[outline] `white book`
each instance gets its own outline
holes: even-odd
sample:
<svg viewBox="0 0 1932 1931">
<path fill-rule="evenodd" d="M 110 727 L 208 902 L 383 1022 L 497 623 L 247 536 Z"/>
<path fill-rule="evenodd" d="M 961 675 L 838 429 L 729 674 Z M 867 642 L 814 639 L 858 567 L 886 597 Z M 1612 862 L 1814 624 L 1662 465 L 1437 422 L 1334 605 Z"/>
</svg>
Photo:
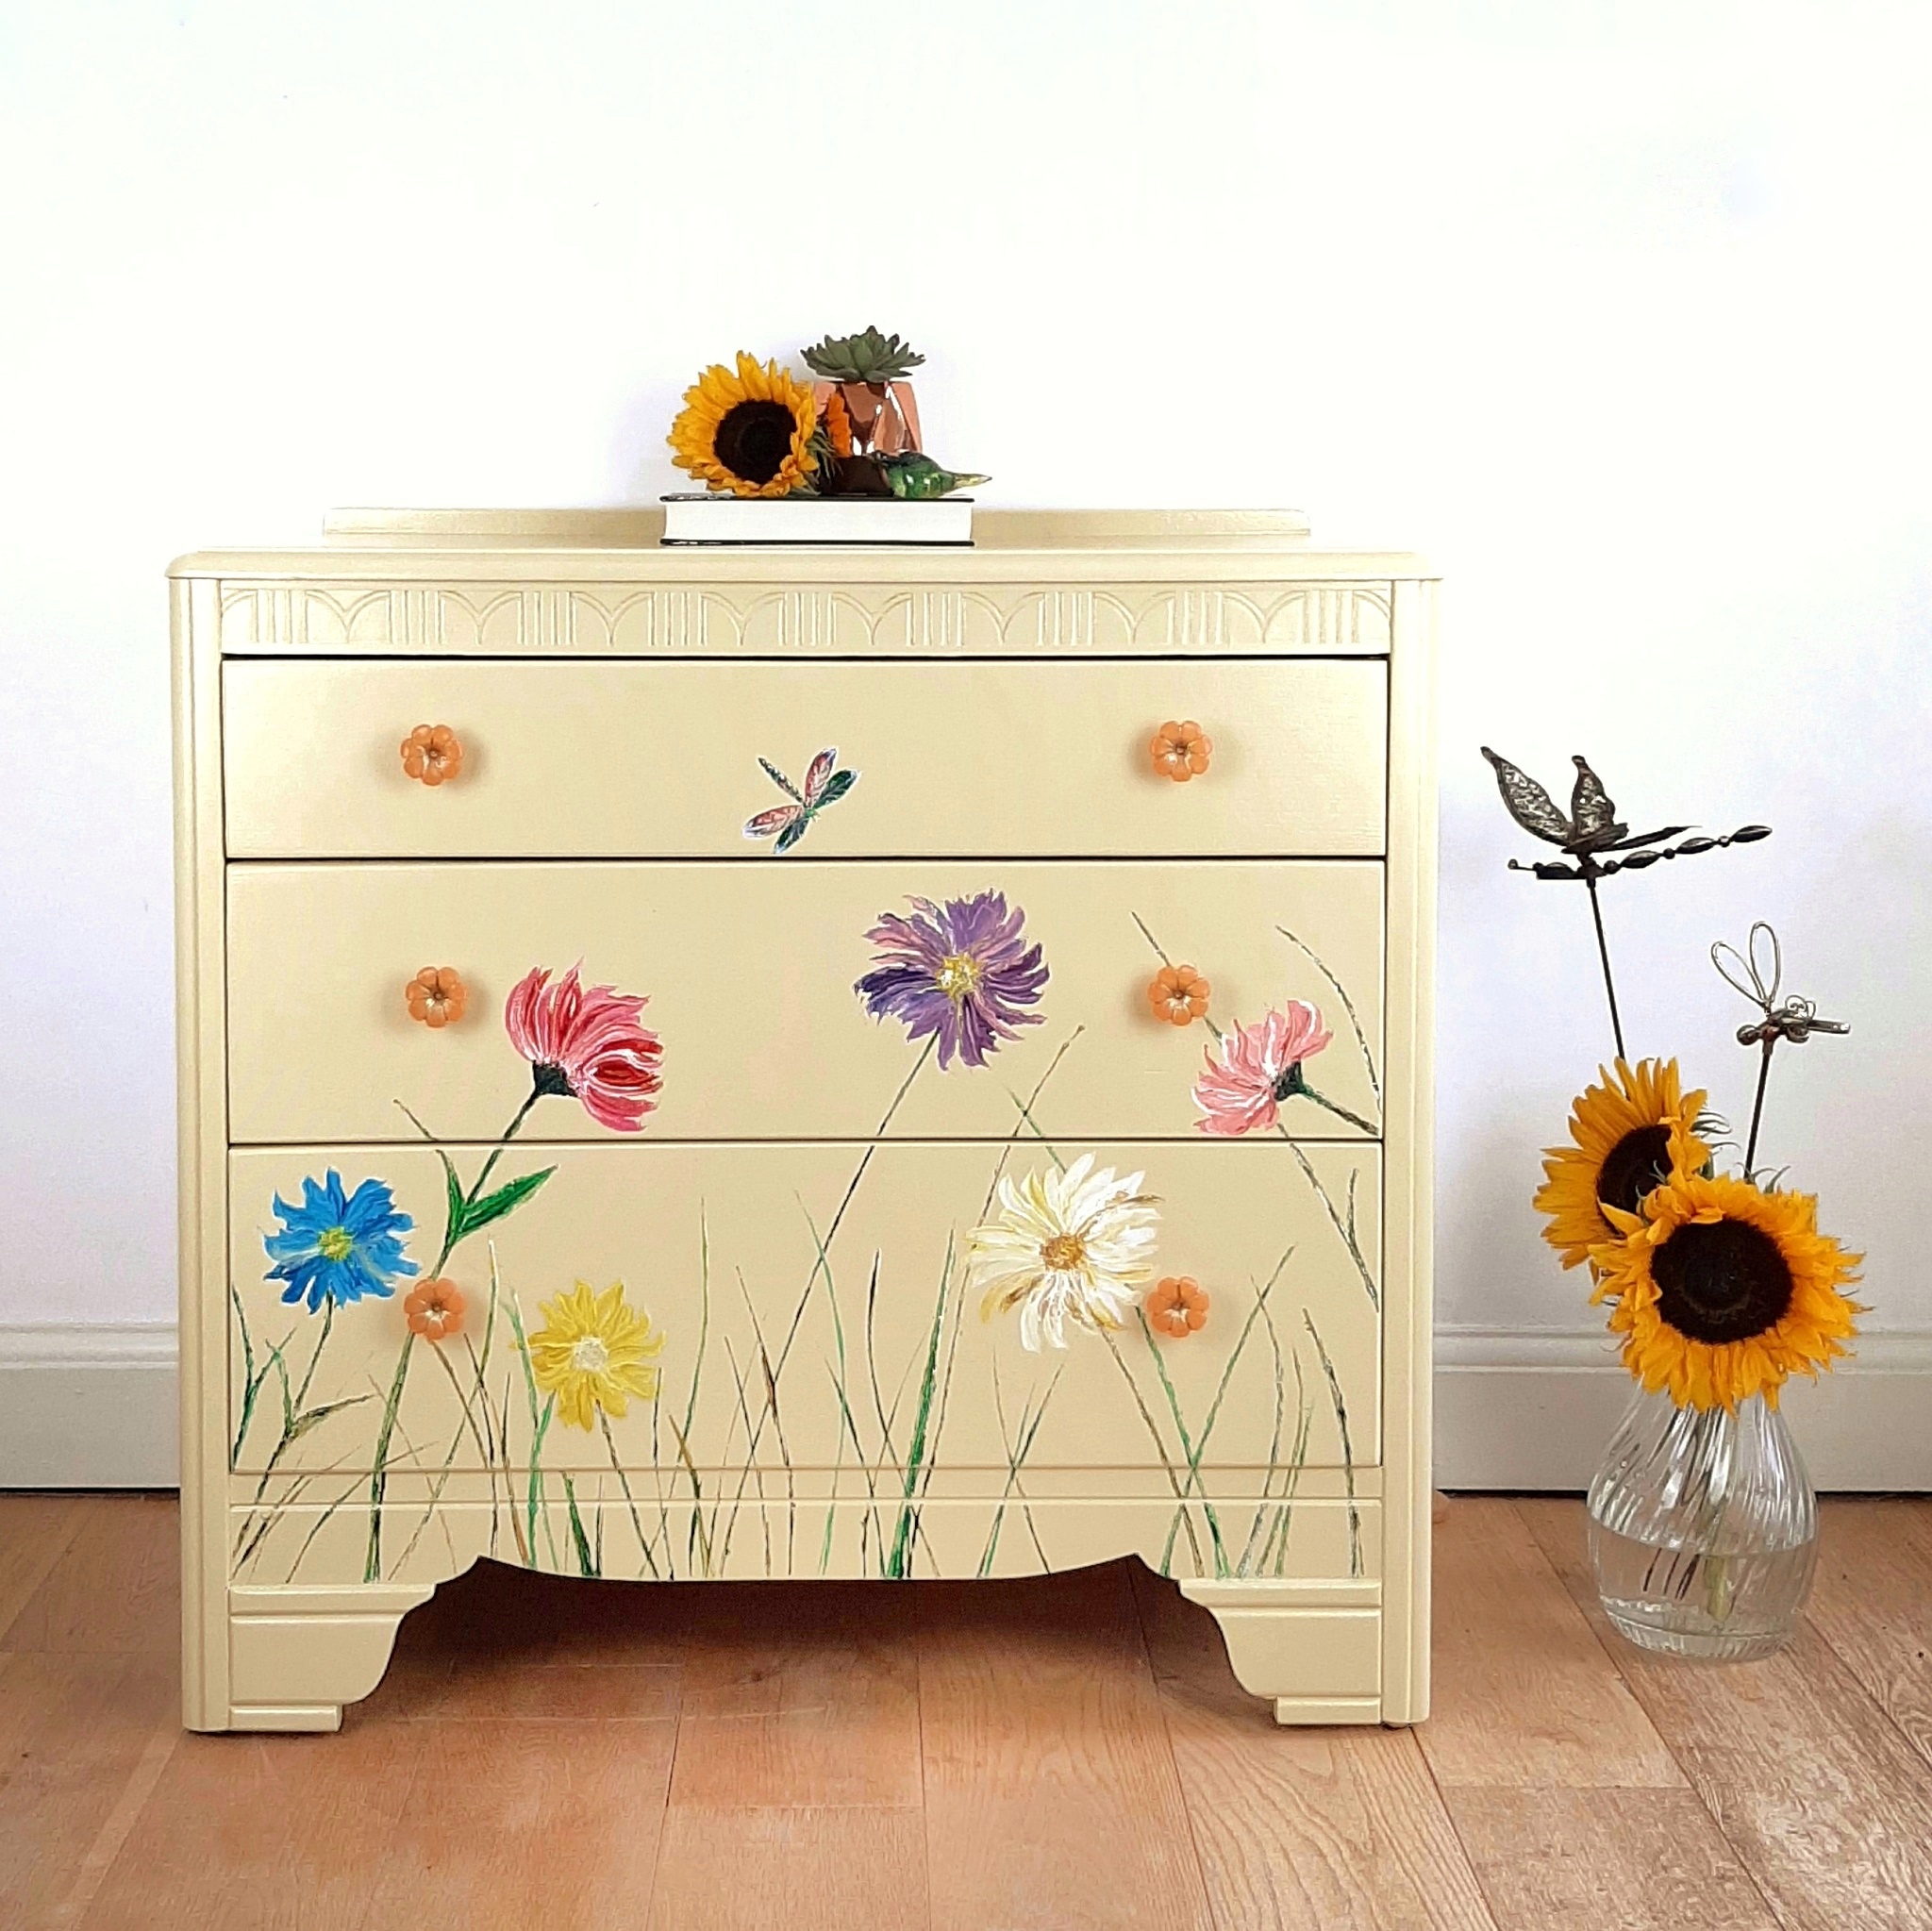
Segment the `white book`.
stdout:
<svg viewBox="0 0 1932 1931">
<path fill-rule="evenodd" d="M 663 496 L 665 522 L 661 542 L 667 545 L 718 544 L 972 546 L 972 497 L 907 502 L 893 497 L 830 497 L 740 498 L 725 493 L 690 492 Z"/>
</svg>

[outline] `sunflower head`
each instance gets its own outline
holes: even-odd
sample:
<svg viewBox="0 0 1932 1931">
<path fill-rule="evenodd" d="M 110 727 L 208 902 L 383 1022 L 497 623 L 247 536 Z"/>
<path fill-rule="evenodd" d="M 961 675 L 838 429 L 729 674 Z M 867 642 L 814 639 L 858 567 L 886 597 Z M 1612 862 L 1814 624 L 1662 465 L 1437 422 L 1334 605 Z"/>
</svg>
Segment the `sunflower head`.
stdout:
<svg viewBox="0 0 1932 1931">
<path fill-rule="evenodd" d="M 1543 1237 L 1560 1254 L 1565 1269 L 1582 1265 L 1596 1245 L 1620 1238 L 1606 1209 L 1635 1213 L 1647 1193 L 1672 1174 L 1672 1133 L 1683 1128 L 1687 1158 L 1693 1171 L 1708 1163 L 1708 1149 L 1690 1131 L 1704 1107 L 1705 1091 L 1682 1092 L 1676 1061 L 1641 1060 L 1634 1068 L 1619 1058 L 1613 1074 L 1600 1068 L 1601 1084 L 1590 1086 L 1574 1102 L 1570 1121 L 1571 1144 L 1545 1150 L 1545 1183 L 1534 1197 L 1535 1207 L 1549 1217 Z"/>
<path fill-rule="evenodd" d="M 1593 1299 L 1611 1302 L 1610 1330 L 1624 1335 L 1624 1364 L 1651 1392 L 1666 1389 L 1679 1406 L 1734 1408 L 1757 1392 L 1774 1407 L 1779 1388 L 1793 1371 L 1812 1375 L 1842 1355 L 1861 1308 L 1841 1292 L 1862 1258 L 1817 1231 L 1814 1196 L 1765 1190 L 1743 1179 L 1707 1175 L 1691 1164 L 1701 1150 L 1681 1126 L 1673 1134 L 1673 1171 L 1634 1213 L 1608 1208 L 1618 1238 L 1597 1245 L 1591 1254 L 1600 1276 Z"/>
<path fill-rule="evenodd" d="M 709 367 L 684 395 L 684 405 L 669 434 L 675 462 L 710 488 L 743 497 L 778 497 L 809 487 L 816 461 L 810 446 L 817 415 L 811 386 L 796 382 L 774 361 L 761 365 L 752 356 L 740 351 L 735 374 L 722 364 Z"/>
</svg>

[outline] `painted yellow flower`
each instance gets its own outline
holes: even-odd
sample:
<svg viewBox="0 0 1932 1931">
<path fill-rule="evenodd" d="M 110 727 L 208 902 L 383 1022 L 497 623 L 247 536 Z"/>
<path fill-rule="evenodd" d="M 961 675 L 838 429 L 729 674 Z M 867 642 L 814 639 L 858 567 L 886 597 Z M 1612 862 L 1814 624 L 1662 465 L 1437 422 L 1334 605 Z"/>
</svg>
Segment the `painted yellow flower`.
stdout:
<svg viewBox="0 0 1932 1931">
<path fill-rule="evenodd" d="M 1152 1275 L 1158 1214 L 1154 1197 L 1141 1193 L 1141 1174 L 1119 1177 L 1111 1168 L 1094 1169 L 1094 1156 L 1087 1153 L 1061 1172 L 1035 1172 L 1019 1181 L 1004 1175 L 998 1184 L 998 1216 L 974 1231 L 969 1249 L 969 1280 L 983 1290 L 982 1317 L 1020 1307 L 1022 1344 L 1036 1353 L 1043 1337 L 1055 1348 L 1064 1348 L 1066 1321 L 1091 1331 L 1119 1328 Z"/>
<path fill-rule="evenodd" d="M 1783 1383 L 1793 1371 L 1812 1375 L 1848 1351 L 1840 1343 L 1854 1333 L 1859 1307 L 1840 1291 L 1863 1258 L 1817 1230 L 1815 1197 L 1794 1192 L 1769 1192 L 1743 1179 L 1707 1176 L 1695 1170 L 1703 1150 L 1681 1126 L 1673 1136 L 1673 1171 L 1634 1213 L 1606 1208 L 1619 1234 L 1591 1251 L 1600 1276 L 1592 1299 L 1611 1302 L 1609 1328 L 1624 1336 L 1624 1365 L 1652 1391 L 1666 1390 L 1679 1406 L 1731 1408 L 1757 1392 L 1774 1407 Z"/>
<path fill-rule="evenodd" d="M 1550 1217 L 1543 1238 L 1560 1253 L 1565 1269 L 1582 1265 L 1595 1245 L 1620 1238 L 1604 1210 L 1611 1206 L 1627 1214 L 1636 1211 L 1645 1194 L 1670 1174 L 1672 1130 L 1683 1125 L 1693 1169 L 1704 1167 L 1709 1152 L 1691 1133 L 1707 1096 L 1702 1090 L 1683 1093 L 1676 1061 L 1641 1060 L 1634 1068 L 1619 1058 L 1614 1073 L 1599 1068 L 1602 1085 L 1591 1085 L 1574 1101 L 1569 1124 L 1573 1144 L 1545 1149 L 1545 1183 L 1535 1195 L 1534 1207 Z"/>
<path fill-rule="evenodd" d="M 528 1338 L 532 1373 L 538 1388 L 556 1397 L 558 1416 L 567 1424 L 590 1431 L 597 1409 L 622 1419 L 632 1395 L 647 1401 L 658 1395 L 661 1374 L 656 1362 L 666 1342 L 662 1330 L 653 1330 L 648 1314 L 625 1304 L 624 1283 L 616 1282 L 600 1294 L 580 1280 L 572 1290 L 540 1306 L 546 1324 Z"/>
<path fill-rule="evenodd" d="M 809 484 L 816 461 L 809 446 L 817 416 L 811 385 L 798 383 L 774 361 L 760 365 L 752 355 L 738 353 L 736 374 L 721 364 L 708 367 L 686 394 L 669 435 L 675 462 L 712 490 L 727 491 L 740 497 L 781 497 Z"/>
</svg>

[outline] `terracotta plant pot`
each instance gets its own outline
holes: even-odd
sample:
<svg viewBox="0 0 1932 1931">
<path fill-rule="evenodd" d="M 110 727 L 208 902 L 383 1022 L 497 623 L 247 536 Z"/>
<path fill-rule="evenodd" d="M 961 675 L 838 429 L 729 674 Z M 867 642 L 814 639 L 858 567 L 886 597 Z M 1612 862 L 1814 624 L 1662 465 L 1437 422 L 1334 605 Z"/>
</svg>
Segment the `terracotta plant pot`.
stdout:
<svg viewBox="0 0 1932 1931">
<path fill-rule="evenodd" d="M 854 454 L 874 453 L 888 456 L 919 451 L 922 447 L 918 410 L 911 382 L 904 378 L 881 382 L 816 382 L 812 387 L 822 413 L 835 390 L 849 418 Z"/>
</svg>

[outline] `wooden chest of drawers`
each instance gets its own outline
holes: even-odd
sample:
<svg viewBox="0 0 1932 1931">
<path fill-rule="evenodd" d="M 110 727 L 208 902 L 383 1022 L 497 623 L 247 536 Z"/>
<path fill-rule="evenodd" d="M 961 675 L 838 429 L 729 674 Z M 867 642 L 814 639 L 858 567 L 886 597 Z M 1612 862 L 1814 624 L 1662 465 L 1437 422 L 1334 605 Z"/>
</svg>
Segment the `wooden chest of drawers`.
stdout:
<svg viewBox="0 0 1932 1931">
<path fill-rule="evenodd" d="M 1412 558 L 1313 552 L 1285 518 L 989 513 L 974 551 L 667 551 L 645 512 L 345 518 L 317 552 L 194 556 L 173 570 L 178 721 L 185 1715 L 194 1728 L 327 1728 L 380 1678 L 400 1616 L 479 1557 L 620 1580 L 1008 1575 L 1139 1555 L 1218 1615 L 1238 1675 L 1287 1722 L 1413 1722 L 1427 1701 L 1429 987 L 1434 824 L 1428 724 L 1433 583 Z"/>
</svg>

